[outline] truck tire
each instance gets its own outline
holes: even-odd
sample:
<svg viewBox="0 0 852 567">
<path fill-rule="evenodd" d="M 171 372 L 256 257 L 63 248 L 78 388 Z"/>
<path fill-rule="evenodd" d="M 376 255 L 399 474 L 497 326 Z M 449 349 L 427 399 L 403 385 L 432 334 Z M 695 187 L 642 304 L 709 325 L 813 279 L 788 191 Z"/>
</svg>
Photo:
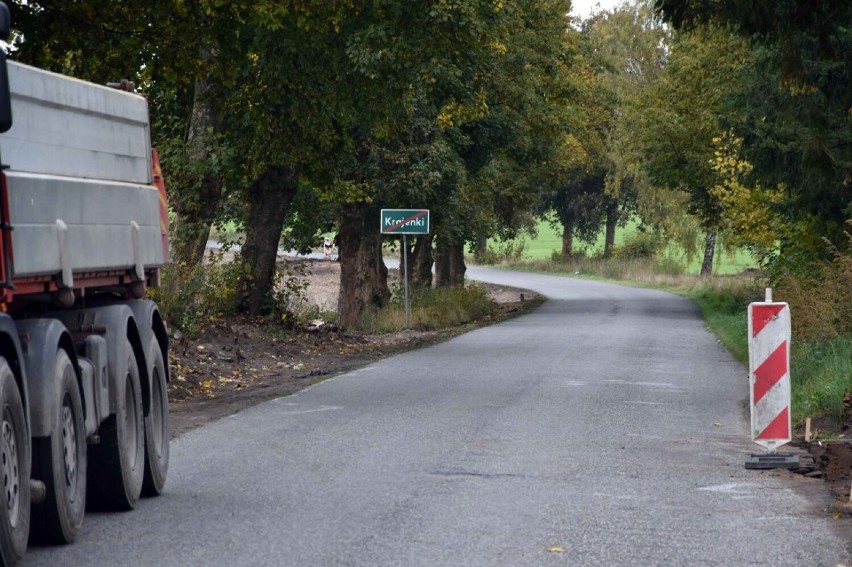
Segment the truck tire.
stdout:
<svg viewBox="0 0 852 567">
<path fill-rule="evenodd" d="M 64 544 L 74 540 L 83 522 L 86 500 L 86 435 L 81 396 L 72 361 L 65 350 L 59 349 L 55 358 L 54 381 L 58 398 L 56 405 L 59 414 L 55 417 L 54 430 L 50 437 L 34 439 L 33 477 L 46 483 L 46 496 L 42 505 L 33 507 L 32 534 L 39 543 Z"/>
<path fill-rule="evenodd" d="M 116 412 L 108 417 L 102 424 L 100 444 L 93 446 L 90 451 L 90 462 L 88 480 L 89 501 L 94 507 L 116 510 L 131 510 L 137 505 L 140 496 L 144 473 L 144 433 L 142 400 L 139 368 L 129 340 L 125 339 L 126 343 L 125 350 L 127 359 L 125 375 L 117 378 L 123 381 L 123 395 L 119 396 Z"/>
<path fill-rule="evenodd" d="M 0 356 L 0 469 L 3 484 L 0 496 L 0 561 L 7 567 L 15 565 L 20 561 L 26 551 L 30 525 L 30 445 L 28 428 L 22 401 L 12 372 L 6 360 Z"/>
<path fill-rule="evenodd" d="M 151 362 L 150 381 L 150 410 L 148 415 L 145 419 L 145 473 L 142 491 L 142 495 L 148 497 L 160 495 L 163 490 L 167 475 L 169 463 L 169 445 L 171 436 L 168 406 L 168 389 L 166 368 L 164 358 L 158 342 L 152 335 L 149 346 L 148 355 Z"/>
</svg>

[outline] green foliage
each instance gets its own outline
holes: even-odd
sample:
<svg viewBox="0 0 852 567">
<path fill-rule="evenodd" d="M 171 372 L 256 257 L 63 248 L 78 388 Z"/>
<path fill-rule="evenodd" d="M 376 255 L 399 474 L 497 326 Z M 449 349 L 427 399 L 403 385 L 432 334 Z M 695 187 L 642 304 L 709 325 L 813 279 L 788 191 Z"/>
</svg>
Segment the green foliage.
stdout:
<svg viewBox="0 0 852 567">
<path fill-rule="evenodd" d="M 210 177 L 220 176 L 232 166 L 236 160 L 233 150 L 222 136 L 211 132 L 207 139 L 207 150 L 203 158 L 192 151 L 191 145 L 182 138 L 165 136 L 160 139 L 158 148 L 164 176 L 166 180 L 170 207 L 180 211 L 194 211 L 203 209 L 207 204 L 203 197 L 204 180 Z M 194 227 L 178 222 L 174 228 L 178 242 L 187 237 L 181 233 L 194 230 Z M 161 125 L 161 118 L 155 115 L 153 127 L 159 131 L 166 130 Z M 218 218 L 216 211 L 211 211 L 209 217 Z M 209 229 L 209 225 L 203 228 Z"/>
<path fill-rule="evenodd" d="M 669 219 L 668 211 L 677 209 L 677 205 L 658 197 L 665 194 L 651 185 L 644 166 L 648 162 L 642 155 L 642 147 L 637 141 L 636 121 L 630 114 L 643 112 L 650 99 L 648 92 L 663 73 L 670 42 L 670 30 L 654 18 L 650 3 L 644 0 L 624 3 L 610 12 L 604 11 L 583 23 L 584 58 L 594 71 L 594 75 L 579 83 L 580 100 L 576 102 L 586 117 L 586 124 L 576 135 L 584 141 L 584 145 L 597 149 L 588 154 L 593 160 L 587 172 L 603 176 L 603 182 L 593 187 L 598 194 L 596 202 L 587 200 L 587 204 L 595 203 L 599 209 L 594 222 L 599 226 L 604 216 L 612 234 L 616 226 L 622 227 L 633 218 L 641 218 L 644 224 L 656 227 Z M 576 234 L 586 242 L 591 231 Z M 605 242 L 608 251 L 615 242 Z"/>
<path fill-rule="evenodd" d="M 334 215 L 334 210 L 332 205 L 326 201 L 321 200 L 316 189 L 307 182 L 302 182 L 292 204 L 292 211 L 287 220 L 281 239 L 281 246 L 286 250 L 296 250 L 300 253 L 305 254 L 317 249 L 321 242 L 323 237 L 327 236 L 333 238 L 337 231 L 333 221 Z"/>
<path fill-rule="evenodd" d="M 645 232 L 637 231 L 626 237 L 623 243 L 615 248 L 613 254 L 614 258 L 625 259 L 656 258 L 662 249 L 662 244 L 660 239 L 656 234 Z"/>
<path fill-rule="evenodd" d="M 313 313 L 305 308 L 306 294 L 309 283 L 306 278 L 308 269 L 305 264 L 298 262 L 292 263 L 284 262 L 277 265 L 274 280 L 279 283 L 274 286 L 271 296 L 264 311 L 268 313 L 267 317 L 287 329 L 291 329 L 305 324 L 307 320 Z"/>
<path fill-rule="evenodd" d="M 606 176 L 610 165 L 607 154 L 607 141 L 615 124 L 617 96 L 603 70 L 607 64 L 589 31 L 568 36 L 573 53 L 571 72 L 562 79 L 566 93 L 562 99 L 563 113 L 560 117 L 560 135 L 552 140 L 553 151 L 542 171 L 546 173 L 540 184 L 541 201 L 537 212 L 568 233 L 586 241 L 594 239 L 601 224 L 608 199 L 618 197 L 606 194 Z M 565 255 L 570 255 L 572 250 L 564 250 Z"/>
<path fill-rule="evenodd" d="M 243 268 L 237 256 L 232 262 L 224 258 L 225 253 L 219 253 L 211 256 L 205 264 L 189 267 L 170 264 L 163 267 L 160 287 L 148 289 L 148 297 L 157 303 L 170 328 L 179 330 L 188 337 L 198 337 L 208 327 L 240 314 L 237 298 L 238 282 Z M 305 267 L 298 263 L 281 263 L 277 269 L 275 279 L 277 284 L 269 295 L 264 306 L 264 316 L 259 322 L 268 326 L 288 330 L 304 325 L 318 315 L 304 306 L 307 286 Z"/>
<path fill-rule="evenodd" d="M 844 0 L 833 0 L 815 3 L 805 0 L 780 0 L 763 4 L 742 0 L 723 0 L 716 2 L 681 2 L 677 0 L 655 0 L 666 20 L 679 29 L 692 29 L 710 23 L 730 29 L 749 41 L 749 55 L 754 62 L 743 84 L 744 88 L 729 110 L 728 116 L 737 126 L 737 134 L 744 138 L 745 157 L 755 166 L 755 176 L 768 186 L 785 185 L 791 201 L 781 212 L 791 227 L 807 226 L 807 232 L 817 236 L 805 245 L 798 244 L 797 252 L 814 257 L 828 257 L 819 237 L 827 237 L 837 245 L 843 242 L 844 221 L 852 215 L 849 181 L 852 170 L 852 130 L 849 111 L 852 94 L 852 3 Z"/>
<path fill-rule="evenodd" d="M 236 309 L 235 297 L 239 266 L 235 263 L 215 261 L 209 265 L 181 266 L 170 264 L 163 267 L 160 287 L 148 289 L 148 297 L 157 303 L 170 328 L 179 330 L 189 337 L 199 336 L 208 327 L 235 313 Z"/>
<path fill-rule="evenodd" d="M 753 170 L 753 165 L 741 157 L 742 139 L 735 137 L 731 132 L 727 132 L 713 141 L 717 148 L 712 166 L 718 180 L 716 185 L 710 189 L 711 196 L 717 201 L 722 212 L 722 223 L 730 245 L 741 247 L 748 247 L 764 266 L 770 261 L 776 250 L 777 243 L 785 230 L 785 221 L 779 210 L 790 204 L 785 198 L 783 186 L 775 188 L 763 187 L 757 179 L 748 184 L 745 180 Z"/>
<path fill-rule="evenodd" d="M 380 196 L 385 207 L 394 208 L 426 208 L 434 211 L 432 217 L 439 228 L 457 222 L 456 218 L 468 208 L 461 193 L 467 180 L 467 172 L 464 163 L 446 132 L 438 126 L 434 115 L 429 112 L 422 101 L 415 101 L 415 108 L 407 131 L 401 132 L 391 140 L 379 141 L 371 145 L 366 173 L 374 181 L 372 185 Z"/>
<path fill-rule="evenodd" d="M 478 117 L 471 112 L 468 119 L 446 130 L 467 167 L 468 181 L 464 187 L 464 197 L 468 207 L 452 219 L 458 225 L 471 227 L 460 234 L 468 239 L 481 235 L 513 235 L 528 222 L 531 208 L 538 198 L 541 187 L 551 186 L 554 171 L 559 169 L 568 112 L 564 101 L 570 96 L 567 82 L 573 67 L 575 33 L 567 18 L 571 5 L 564 0 L 525 1 L 519 2 L 500 2 L 501 31 L 489 44 L 485 88 L 481 89 L 482 111 Z"/>
<path fill-rule="evenodd" d="M 725 105 L 730 93 L 738 88 L 738 75 L 746 60 L 744 42 L 722 30 L 706 29 L 702 28 L 689 34 L 680 34 L 672 41 L 671 52 L 661 79 L 651 86 L 648 98 L 634 114 L 640 144 L 648 162 L 646 168 L 652 179 L 659 185 L 686 191 L 689 196 L 689 210 L 700 218 L 705 229 L 719 228 L 721 212 L 718 202 L 708 190 L 715 184 L 716 178 L 711 166 L 714 156 L 713 140 L 721 131 L 721 118 L 727 109 Z"/>
<path fill-rule="evenodd" d="M 793 319 L 794 331 L 797 337 L 804 339 L 832 339 L 836 337 L 852 336 L 852 237 L 847 232 L 847 238 L 851 241 L 846 249 L 829 246 L 832 259 L 815 261 L 802 265 L 795 266 L 795 271 L 790 270 L 775 278 L 776 297 L 791 304 L 791 309 L 796 315 Z"/>
<path fill-rule="evenodd" d="M 188 63 L 187 57 L 197 36 L 188 34 L 179 41 L 174 33 L 188 10 L 178 5 L 183 3 L 170 0 L 133 1 L 105 3 L 95 0 L 52 0 L 48 2 L 35 2 L 24 0 L 10 0 L 17 50 L 14 58 L 33 65 L 102 84 L 123 79 L 137 81 L 140 68 L 144 65 L 151 66 L 156 61 L 160 73 L 168 74 L 178 66 Z"/>
<path fill-rule="evenodd" d="M 808 242 L 811 253 L 826 259 L 826 249 L 822 246 L 821 237 L 830 238 L 836 245 L 843 242 L 844 221 L 852 215 L 852 197 L 848 191 L 852 164 L 852 116 L 848 113 L 852 96 L 852 57 L 849 53 L 852 42 L 852 26 L 848 26 L 839 36 L 846 42 L 846 62 L 822 61 L 813 53 L 804 61 L 805 69 L 795 79 L 784 76 L 778 46 L 759 45 L 754 48 L 757 64 L 744 92 L 738 100 L 740 133 L 744 139 L 744 157 L 755 165 L 753 176 L 766 185 L 784 186 L 786 203 L 776 211 L 789 227 L 807 225 L 807 231 L 817 237 Z"/>
</svg>

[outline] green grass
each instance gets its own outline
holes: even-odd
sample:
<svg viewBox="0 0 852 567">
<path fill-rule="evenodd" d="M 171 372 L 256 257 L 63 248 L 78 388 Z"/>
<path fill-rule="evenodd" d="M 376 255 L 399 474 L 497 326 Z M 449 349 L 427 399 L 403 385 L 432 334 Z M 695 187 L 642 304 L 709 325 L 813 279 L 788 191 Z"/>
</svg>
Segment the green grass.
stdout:
<svg viewBox="0 0 852 567">
<path fill-rule="evenodd" d="M 805 417 L 824 417 L 832 420 L 831 426 L 839 426 L 844 414 L 844 394 L 852 391 L 852 337 L 843 337 L 827 340 L 793 341 L 791 345 L 791 375 L 793 395 L 792 408 L 794 419 L 801 423 Z"/>
<path fill-rule="evenodd" d="M 562 246 L 561 232 L 556 231 L 547 221 L 538 221 L 535 238 L 527 234 L 510 241 L 514 248 L 523 247 L 522 259 L 531 261 L 551 259 L 554 253 L 560 253 Z M 714 265 L 714 273 L 720 275 L 738 274 L 757 265 L 749 253 L 743 250 L 728 253 L 717 249 Z M 701 260 L 700 254 L 691 259 L 687 258 L 684 250 L 672 246 L 667 252 L 669 259 L 683 265 L 685 273 L 696 275 L 700 272 Z M 602 254 L 604 246 L 603 231 L 592 245 L 575 241 L 575 251 L 584 252 L 585 256 L 598 256 Z M 615 246 L 619 246 L 637 230 L 637 223 L 631 222 L 625 227 L 616 229 Z M 489 241 L 489 246 L 502 250 L 508 243 Z"/>
</svg>

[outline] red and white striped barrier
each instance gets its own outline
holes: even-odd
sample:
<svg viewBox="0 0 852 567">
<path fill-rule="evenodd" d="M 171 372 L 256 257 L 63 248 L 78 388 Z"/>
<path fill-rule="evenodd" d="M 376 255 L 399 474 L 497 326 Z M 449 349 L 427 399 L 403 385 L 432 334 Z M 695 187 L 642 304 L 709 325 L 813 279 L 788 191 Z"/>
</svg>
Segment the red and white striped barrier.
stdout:
<svg viewBox="0 0 852 567">
<path fill-rule="evenodd" d="M 791 387 L 789 370 L 791 326 L 790 310 L 787 303 L 772 302 L 771 289 L 766 289 L 766 302 L 750 303 L 748 311 L 751 428 L 753 441 L 774 453 L 777 447 L 784 445 L 792 439 L 791 418 Z"/>
</svg>

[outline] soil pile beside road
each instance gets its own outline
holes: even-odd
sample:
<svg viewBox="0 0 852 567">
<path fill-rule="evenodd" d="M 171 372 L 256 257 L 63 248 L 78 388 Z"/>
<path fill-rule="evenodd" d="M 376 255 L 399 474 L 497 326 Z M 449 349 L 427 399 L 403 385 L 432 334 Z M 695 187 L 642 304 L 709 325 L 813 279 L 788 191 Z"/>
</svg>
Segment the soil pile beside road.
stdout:
<svg viewBox="0 0 852 567">
<path fill-rule="evenodd" d="M 811 442 L 806 445 L 807 452 L 813 457 L 816 469 L 820 471 L 828 485 L 829 489 L 837 502 L 832 509 L 835 513 L 852 517 L 852 441 L 846 440 L 824 442 Z"/>
</svg>

